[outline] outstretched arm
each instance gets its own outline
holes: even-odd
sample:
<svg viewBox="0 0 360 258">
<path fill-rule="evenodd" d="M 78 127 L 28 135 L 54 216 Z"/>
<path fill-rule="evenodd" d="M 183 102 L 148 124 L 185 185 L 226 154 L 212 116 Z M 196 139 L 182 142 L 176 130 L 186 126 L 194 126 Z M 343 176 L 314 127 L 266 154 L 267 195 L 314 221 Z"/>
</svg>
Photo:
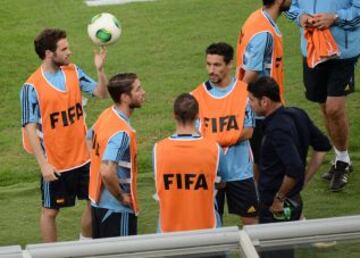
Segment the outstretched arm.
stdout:
<svg viewBox="0 0 360 258">
<path fill-rule="evenodd" d="M 93 92 L 93 94 L 97 97 L 101 98 L 105 98 L 109 96 L 107 89 L 108 80 L 104 71 L 104 68 L 106 56 L 106 49 L 103 45 L 103 47 L 101 47 L 99 51 L 95 51 L 94 54 L 94 61 L 97 72 L 98 81 L 97 82 L 96 87 Z"/>
</svg>

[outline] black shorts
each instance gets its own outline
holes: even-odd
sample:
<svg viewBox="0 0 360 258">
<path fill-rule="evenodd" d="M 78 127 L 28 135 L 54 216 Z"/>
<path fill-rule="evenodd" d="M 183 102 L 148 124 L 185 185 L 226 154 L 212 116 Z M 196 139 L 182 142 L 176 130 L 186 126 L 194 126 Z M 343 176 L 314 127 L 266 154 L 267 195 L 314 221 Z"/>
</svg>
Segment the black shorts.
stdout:
<svg viewBox="0 0 360 258">
<path fill-rule="evenodd" d="M 219 189 L 217 195 L 216 194 L 217 207 L 219 214 L 222 216 L 224 212 L 225 196 L 226 195 L 228 210 L 230 214 L 235 214 L 244 217 L 257 217 L 259 208 L 259 199 L 257 190 L 253 177 L 245 180 L 226 182 L 225 188 Z"/>
<path fill-rule="evenodd" d="M 335 97 L 345 96 L 355 91 L 355 64 L 358 58 L 342 59 L 335 59 L 327 61 L 318 65 L 314 68 L 310 68 L 307 66 L 306 57 L 303 60 L 303 77 L 304 83 L 306 90 L 305 94 L 307 99 L 311 101 L 321 103 L 325 103 L 328 96 Z"/>
<path fill-rule="evenodd" d="M 76 198 L 80 200 L 88 200 L 89 174 L 89 168 L 90 164 L 89 163 L 79 168 L 61 173 L 59 179 L 55 181 L 48 182 L 44 181 L 42 177 L 41 178 L 42 205 L 44 208 L 57 209 L 65 207 L 70 207 L 75 205 Z"/>
<path fill-rule="evenodd" d="M 255 127 L 253 133 L 253 134 L 250 140 L 250 144 L 253 155 L 253 159 L 255 164 L 259 164 L 260 154 L 261 145 L 264 132 L 263 127 L 264 119 L 256 119 L 255 122 Z"/>
<path fill-rule="evenodd" d="M 126 212 L 115 212 L 111 210 L 103 208 L 95 207 L 91 206 L 92 222 L 92 237 L 97 238 L 116 237 L 120 236 L 137 235 L 137 217 L 135 214 Z"/>
</svg>

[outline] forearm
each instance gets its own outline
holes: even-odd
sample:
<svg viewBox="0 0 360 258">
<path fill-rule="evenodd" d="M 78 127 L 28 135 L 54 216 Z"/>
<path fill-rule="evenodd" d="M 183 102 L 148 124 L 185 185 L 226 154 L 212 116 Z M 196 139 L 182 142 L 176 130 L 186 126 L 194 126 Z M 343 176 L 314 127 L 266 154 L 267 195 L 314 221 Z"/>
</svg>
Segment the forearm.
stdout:
<svg viewBox="0 0 360 258">
<path fill-rule="evenodd" d="M 323 161 L 326 154 L 326 152 L 320 152 L 314 151 L 308 164 L 305 174 L 305 185 L 310 181 L 313 176 L 320 167 Z"/>
<path fill-rule="evenodd" d="M 117 167 L 114 162 L 108 161 L 112 164 L 110 165 L 101 165 L 100 171 L 102 178 L 102 180 L 104 184 L 107 189 L 119 202 L 123 202 L 124 196 L 123 198 L 123 193 L 120 187 L 119 180 L 116 173 L 116 167 Z"/>
<path fill-rule="evenodd" d="M 39 137 L 36 132 L 37 128 L 37 125 L 34 123 L 29 123 L 25 125 L 25 130 L 29 140 L 33 153 L 40 167 L 45 163 L 47 162 L 47 160 L 45 156 L 41 146 Z"/>
<path fill-rule="evenodd" d="M 354 5 L 349 8 L 345 9 L 341 9 L 336 12 L 337 16 L 338 14 L 338 18 L 336 21 L 335 25 L 347 30 L 351 30 L 360 27 L 360 0 L 359 2 L 359 6 L 357 7 Z"/>
<path fill-rule="evenodd" d="M 94 91 L 94 95 L 100 98 L 106 98 L 109 96 L 107 88 L 108 81 L 106 75 L 104 71 L 104 68 L 100 68 L 102 69 L 98 69 L 97 72 L 98 81 L 96 87 Z"/>
<path fill-rule="evenodd" d="M 292 190 L 295 185 L 296 181 L 294 178 L 289 177 L 285 175 L 283 179 L 282 183 L 278 191 L 275 196 L 272 204 L 270 208 L 270 211 L 274 214 L 276 214 L 282 212 L 284 207 L 284 202 L 286 198 L 288 193 Z"/>
<path fill-rule="evenodd" d="M 243 81 L 248 84 L 256 81 L 259 77 L 259 73 L 256 71 L 246 70 L 244 76 L 242 80 Z"/>
<path fill-rule="evenodd" d="M 239 141 L 242 141 L 251 139 L 253 134 L 254 129 L 250 127 L 248 128 L 243 128 L 242 132 L 240 136 Z"/>
<path fill-rule="evenodd" d="M 285 198 L 289 192 L 293 189 L 296 183 L 296 180 L 293 178 L 285 175 L 283 179 L 282 183 L 277 193 L 277 195 L 281 198 Z"/>
<path fill-rule="evenodd" d="M 92 140 L 90 139 L 86 139 L 86 143 L 87 147 L 89 153 L 91 153 L 92 149 Z"/>
</svg>

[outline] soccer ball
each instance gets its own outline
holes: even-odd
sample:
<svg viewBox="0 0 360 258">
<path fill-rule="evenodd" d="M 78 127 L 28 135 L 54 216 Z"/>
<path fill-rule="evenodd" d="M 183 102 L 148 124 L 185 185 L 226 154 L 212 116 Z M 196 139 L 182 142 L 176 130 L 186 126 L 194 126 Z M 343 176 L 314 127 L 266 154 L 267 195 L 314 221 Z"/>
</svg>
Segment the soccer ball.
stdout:
<svg viewBox="0 0 360 258">
<path fill-rule="evenodd" d="M 87 31 L 90 38 L 95 44 L 100 46 L 113 44 L 120 38 L 121 32 L 121 28 L 120 23 L 117 18 L 113 15 L 109 13 L 101 13 L 93 17 L 88 25 Z"/>
</svg>

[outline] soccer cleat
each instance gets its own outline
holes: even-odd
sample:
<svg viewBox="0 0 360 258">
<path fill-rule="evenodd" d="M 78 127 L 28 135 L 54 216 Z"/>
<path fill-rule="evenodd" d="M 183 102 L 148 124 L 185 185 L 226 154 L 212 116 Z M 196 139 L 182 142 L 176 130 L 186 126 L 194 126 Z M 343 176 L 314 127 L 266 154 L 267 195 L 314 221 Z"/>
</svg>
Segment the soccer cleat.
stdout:
<svg viewBox="0 0 360 258">
<path fill-rule="evenodd" d="M 330 181 L 332 178 L 334 173 L 335 167 L 335 166 L 336 165 L 332 164 L 329 170 L 330 171 L 328 171 L 321 175 L 321 178 L 325 180 Z"/>
<path fill-rule="evenodd" d="M 330 190 L 334 192 L 339 191 L 341 191 L 343 188 L 348 182 L 348 178 L 351 171 L 350 166 L 351 168 L 351 165 L 345 162 L 341 161 L 337 161 L 334 166 L 333 175 L 330 182 Z"/>
<path fill-rule="evenodd" d="M 331 181 L 332 178 L 334 174 L 335 169 L 335 165 L 333 162 L 329 170 L 330 171 L 328 171 L 321 175 L 321 178 L 327 181 Z M 350 164 L 349 168 L 349 172 L 352 172 L 353 168 L 351 164 Z"/>
</svg>

